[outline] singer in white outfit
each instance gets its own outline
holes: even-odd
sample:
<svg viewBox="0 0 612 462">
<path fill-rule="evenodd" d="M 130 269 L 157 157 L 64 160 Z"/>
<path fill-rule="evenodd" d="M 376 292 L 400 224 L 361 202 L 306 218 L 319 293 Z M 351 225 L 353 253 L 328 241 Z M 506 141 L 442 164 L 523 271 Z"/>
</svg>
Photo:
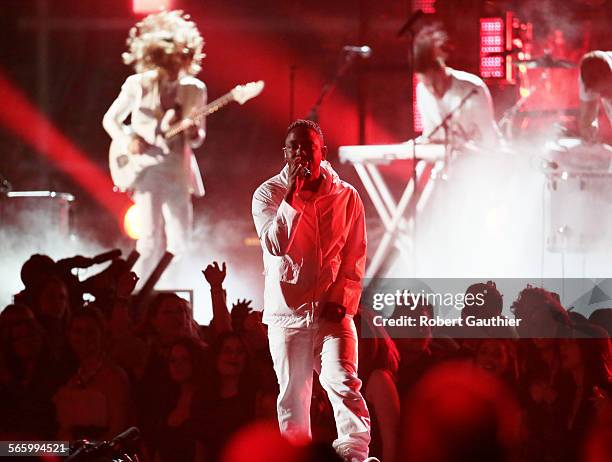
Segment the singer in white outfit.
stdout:
<svg viewBox="0 0 612 462">
<path fill-rule="evenodd" d="M 199 72 L 204 42 L 194 23 L 181 11 L 171 11 L 148 15 L 130 31 L 128 42 L 129 51 L 123 54 L 124 63 L 134 66 L 137 73 L 127 78 L 118 97 L 111 105 L 103 119 L 103 126 L 113 139 L 124 139 L 129 150 L 134 154 L 144 155 L 149 145 L 156 145 L 164 149 L 166 154 L 161 163 L 146 168 L 138 177 L 132 191 L 132 198 L 136 205 L 142 231 L 135 247 L 141 255 L 134 270 L 144 279 L 153 268 L 165 250 L 177 256 L 183 253 L 190 237 L 193 213 L 191 195 L 204 196 L 204 189 L 202 179 L 192 149 L 201 146 L 205 136 L 204 119 L 197 123 L 188 119 L 184 123 L 191 124 L 183 135 L 163 146 L 158 145 L 162 118 L 169 111 L 174 111 L 176 121 L 187 117 L 194 110 L 203 106 L 206 101 L 206 86 L 194 76 Z M 124 121 L 131 113 L 131 126 L 124 125 Z"/>
<path fill-rule="evenodd" d="M 478 147 L 491 148 L 498 146 L 501 138 L 499 130 L 495 121 L 491 96 L 486 84 L 476 75 L 450 68 L 445 63 L 448 38 L 445 32 L 434 26 L 427 26 L 420 30 L 414 40 L 414 70 L 419 81 L 416 91 L 417 103 L 422 118 L 423 136 L 427 137 L 442 120 L 459 106 L 463 98 L 467 98 L 461 108 L 455 112 L 449 122 L 448 129 L 440 128 L 428 141 L 437 142 L 447 141 L 453 145 L 459 145 L 472 140 Z"/>
<path fill-rule="evenodd" d="M 263 183 L 254 193 L 252 205 L 253 218 L 263 250 L 265 284 L 263 320 L 268 326 L 269 345 L 280 389 L 277 404 L 278 418 L 281 432 L 293 441 L 307 440 L 311 437 L 310 416 L 313 370 L 317 372 L 334 410 L 337 432 L 334 448 L 346 462 L 361 462 L 367 459 L 370 436 L 370 417 L 364 400 L 360 392 L 361 382 L 357 375 L 357 337 L 353 317 L 358 308 L 366 257 L 366 236 L 363 204 L 355 188 L 341 180 L 325 159 L 326 151 L 321 130 L 313 121 L 297 120 L 288 127 L 284 150 L 286 165 L 281 173 Z"/>
</svg>

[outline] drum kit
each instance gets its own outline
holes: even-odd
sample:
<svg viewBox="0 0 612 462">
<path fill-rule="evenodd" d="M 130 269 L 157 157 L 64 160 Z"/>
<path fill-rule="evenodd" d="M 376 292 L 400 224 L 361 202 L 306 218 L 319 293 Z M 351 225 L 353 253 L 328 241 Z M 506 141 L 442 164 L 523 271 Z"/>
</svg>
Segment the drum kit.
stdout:
<svg viewBox="0 0 612 462">
<path fill-rule="evenodd" d="M 612 238 L 612 146 L 602 143 L 586 143 L 578 138 L 560 138 L 546 143 L 547 160 L 545 170 L 549 203 L 547 208 L 548 222 L 546 237 L 546 245 L 550 252 L 564 252 L 586 253 L 600 249 L 609 249 Z"/>
<path fill-rule="evenodd" d="M 532 141 L 537 138 L 546 140 L 535 155 L 542 160 L 542 169 L 546 177 L 548 204 L 545 210 L 546 225 L 545 238 L 547 249 L 552 252 L 564 252 L 587 253 L 612 243 L 612 228 L 605 219 L 612 213 L 612 146 L 599 142 L 584 141 L 577 134 L 577 122 L 580 103 L 578 95 L 579 70 L 577 64 L 563 59 L 557 59 L 548 53 L 537 58 L 516 62 L 522 94 L 518 101 L 505 114 L 501 124 L 506 135 L 521 146 L 521 137 L 536 146 Z"/>
<path fill-rule="evenodd" d="M 598 248 L 599 244 L 612 246 L 612 222 L 609 227 L 605 217 L 612 216 L 612 146 L 601 142 L 585 141 L 578 136 L 577 130 L 580 101 L 578 89 L 579 71 L 578 64 L 545 53 L 537 58 L 514 61 L 519 79 L 520 96 L 516 103 L 505 112 L 498 123 L 506 138 L 514 150 L 530 152 L 545 175 L 548 204 L 544 212 L 547 223 L 545 234 L 546 248 L 551 252 L 566 252 L 587 253 Z"/>
</svg>

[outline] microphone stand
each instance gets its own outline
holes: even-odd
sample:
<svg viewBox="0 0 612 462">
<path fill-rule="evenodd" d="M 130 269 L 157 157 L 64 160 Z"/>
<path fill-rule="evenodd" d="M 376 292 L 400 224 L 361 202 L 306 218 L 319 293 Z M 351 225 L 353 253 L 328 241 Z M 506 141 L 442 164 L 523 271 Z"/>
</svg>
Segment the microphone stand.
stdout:
<svg viewBox="0 0 612 462">
<path fill-rule="evenodd" d="M 470 98 L 477 93 L 477 89 L 473 89 L 464 96 L 454 109 L 447 113 L 447 114 L 438 125 L 431 130 L 425 137 L 425 139 L 430 139 L 434 135 L 441 129 L 444 129 L 445 162 L 445 169 L 447 168 L 450 157 L 450 152 L 452 147 L 449 141 L 449 131 L 448 126 L 449 122 L 454 115 L 461 109 Z"/>
<path fill-rule="evenodd" d="M 333 78 L 324 85 L 317 99 L 305 118 L 317 122 L 319 115 L 318 113 L 319 109 L 327 95 L 334 89 L 340 79 L 347 71 L 355 59 L 356 53 L 349 51 L 344 53 L 344 57 Z"/>
<path fill-rule="evenodd" d="M 289 70 L 289 124 L 293 122 L 294 118 L 295 110 L 295 91 L 296 71 L 297 67 L 295 64 L 291 64 Z"/>
<path fill-rule="evenodd" d="M 409 58 L 409 67 L 411 72 L 408 74 L 412 76 L 411 88 L 413 89 L 410 101 L 413 108 L 415 107 L 414 75 L 414 61 L 415 51 L 414 47 L 415 39 L 415 33 L 414 26 L 419 19 L 425 15 L 422 9 L 417 9 L 408 19 L 396 35 L 400 38 L 406 31 L 410 35 Z M 413 194 L 416 194 L 417 188 L 416 151 L 416 146 L 414 126 L 415 113 L 413 109 L 411 119 L 412 121 L 412 130 L 413 140 L 411 152 L 411 157 L 412 169 L 411 176 L 413 184 Z M 417 229 L 416 208 L 413 214 L 412 241 L 414 248 L 413 253 L 413 269 L 416 277 L 417 265 L 416 245 Z"/>
<path fill-rule="evenodd" d="M 445 149 L 444 170 L 445 172 L 449 163 L 451 143 L 449 141 L 449 131 L 448 126 L 450 120 L 456 112 L 462 108 L 465 103 L 472 95 L 476 93 L 476 90 L 472 90 L 466 94 L 455 108 L 446 115 L 439 124 L 430 131 L 423 139 L 428 139 L 435 134 L 443 127 L 445 133 L 444 140 Z M 412 241 L 414 248 L 412 255 L 413 255 L 413 266 L 415 275 L 416 277 L 417 265 L 416 243 L 417 231 L 417 223 L 416 202 L 413 201 L 415 209 L 411 211 L 413 218 L 412 237 Z M 416 143 L 413 139 L 412 146 L 412 168 L 413 194 L 417 194 L 417 176 L 416 163 L 417 159 L 416 154 Z M 443 178 L 446 178 L 446 173 L 443 174 Z"/>
<path fill-rule="evenodd" d="M 410 62 L 412 81 L 411 89 L 413 89 L 411 98 L 412 106 L 412 125 L 413 137 L 415 134 L 415 111 L 414 111 L 416 95 L 416 91 L 414 91 L 414 83 L 415 75 L 414 70 L 415 44 L 415 32 L 412 25 L 420 15 L 418 14 L 423 11 L 419 9 L 412 16 L 400 32 L 401 34 L 403 30 L 408 30 L 410 35 Z M 417 254 L 417 247 L 416 243 L 417 237 L 417 215 L 416 202 L 415 207 L 413 214 L 412 241 L 414 248 L 412 253 L 413 257 L 413 266 L 414 276 L 416 277 L 418 263 Z M 412 144 L 412 171 L 413 193 L 416 197 L 418 177 L 417 179 L 416 158 L 416 136 Z"/>
</svg>

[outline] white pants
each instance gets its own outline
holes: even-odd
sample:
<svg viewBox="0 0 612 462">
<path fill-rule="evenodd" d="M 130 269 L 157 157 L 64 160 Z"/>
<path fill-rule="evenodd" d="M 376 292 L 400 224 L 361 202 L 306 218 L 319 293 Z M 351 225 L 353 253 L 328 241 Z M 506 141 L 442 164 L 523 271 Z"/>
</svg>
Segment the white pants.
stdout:
<svg viewBox="0 0 612 462">
<path fill-rule="evenodd" d="M 310 408 L 312 392 L 313 369 L 319 374 L 320 383 L 325 390 L 333 408 L 338 438 L 333 443 L 334 450 L 346 461 L 362 462 L 367 457 L 370 438 L 370 417 L 365 401 L 360 392 L 361 382 L 357 375 L 357 336 L 355 326 L 352 319 L 346 317 L 339 324 L 320 319 L 314 328 L 285 328 L 274 326 L 268 326 L 269 345 L 280 389 L 277 404 L 278 419 L 281 432 L 290 440 L 299 441 L 311 438 L 310 417 Z"/>
<path fill-rule="evenodd" d="M 193 219 L 193 211 L 190 194 L 187 188 L 181 185 L 167 184 L 160 184 L 158 190 L 140 191 L 134 191 L 133 198 L 137 208 L 141 230 L 141 235 L 136 244 L 136 250 L 140 253 L 140 257 L 133 270 L 144 280 L 157 264 L 166 249 L 177 257 L 183 254 L 190 238 Z"/>
</svg>

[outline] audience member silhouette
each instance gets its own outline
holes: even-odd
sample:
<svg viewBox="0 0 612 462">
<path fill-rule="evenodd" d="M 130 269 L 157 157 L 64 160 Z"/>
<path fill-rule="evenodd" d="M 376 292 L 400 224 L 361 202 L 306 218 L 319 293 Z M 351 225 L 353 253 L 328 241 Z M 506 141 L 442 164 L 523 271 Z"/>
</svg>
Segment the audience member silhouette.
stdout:
<svg viewBox="0 0 612 462">
<path fill-rule="evenodd" d="M 66 440 L 72 440 L 84 438 L 94 440 L 109 439 L 126 429 L 130 412 L 130 389 L 127 374 L 106 356 L 104 347 L 105 323 L 103 316 L 96 308 L 88 307 L 76 311 L 72 316 L 67 331 L 68 344 L 78 360 L 78 369 L 57 392 L 54 398 L 59 426 L 58 436 Z"/>
</svg>

